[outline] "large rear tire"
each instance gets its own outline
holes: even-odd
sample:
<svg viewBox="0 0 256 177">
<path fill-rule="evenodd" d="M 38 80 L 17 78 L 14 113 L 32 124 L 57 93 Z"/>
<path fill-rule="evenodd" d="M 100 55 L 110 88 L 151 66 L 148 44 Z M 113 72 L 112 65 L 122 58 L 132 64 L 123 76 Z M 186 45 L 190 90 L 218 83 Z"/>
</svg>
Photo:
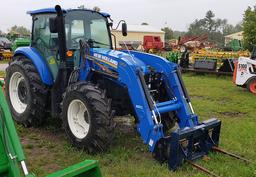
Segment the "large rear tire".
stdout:
<svg viewBox="0 0 256 177">
<path fill-rule="evenodd" d="M 32 126 L 38 126 L 42 124 L 45 118 L 46 114 L 46 105 L 49 90 L 47 86 L 43 84 L 37 71 L 31 60 L 28 59 L 23 56 L 15 57 L 6 70 L 6 91 L 7 101 L 9 105 L 12 114 L 15 121 L 25 126 L 25 127 Z"/>
<path fill-rule="evenodd" d="M 63 126 L 68 137 L 72 145 L 79 148 L 83 148 L 90 153 L 98 153 L 107 150 L 112 141 L 113 135 L 114 125 L 112 117 L 113 117 L 113 111 L 111 111 L 111 104 L 109 99 L 107 99 L 105 92 L 93 84 L 84 82 L 80 82 L 75 84 L 70 85 L 65 92 L 62 107 L 62 112 Z"/>
</svg>

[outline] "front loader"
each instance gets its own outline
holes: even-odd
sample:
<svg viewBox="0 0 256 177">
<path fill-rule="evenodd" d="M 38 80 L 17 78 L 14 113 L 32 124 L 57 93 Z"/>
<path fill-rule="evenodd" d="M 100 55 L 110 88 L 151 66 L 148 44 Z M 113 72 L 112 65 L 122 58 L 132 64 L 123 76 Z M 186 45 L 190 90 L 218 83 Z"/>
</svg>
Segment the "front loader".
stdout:
<svg viewBox="0 0 256 177">
<path fill-rule="evenodd" d="M 178 65 L 158 56 L 136 51 L 125 50 L 119 51 L 113 49 L 116 43 L 114 36 L 113 40 L 110 31 L 113 24 L 109 14 L 86 9 L 73 9 L 63 10 L 59 5 L 54 8 L 42 9 L 28 12 L 32 16 L 33 24 L 31 46 L 16 49 L 13 60 L 7 69 L 6 80 L 6 96 L 14 119 L 25 126 L 39 126 L 45 122 L 46 117 L 49 113 L 54 117 L 60 118 L 68 138 L 73 146 L 84 149 L 90 153 L 104 152 L 112 142 L 114 126 L 113 115 L 120 116 L 130 114 L 134 116 L 137 129 L 144 143 L 149 146 L 149 151 L 161 162 L 167 161 L 170 169 L 175 170 L 185 160 L 195 160 L 209 153 L 213 147 L 218 146 L 220 133 L 221 121 L 215 118 L 200 122 L 192 107 L 191 101 L 181 76 L 180 69 Z M 127 26 L 123 22 L 122 27 L 123 36 L 127 34 Z"/>
</svg>

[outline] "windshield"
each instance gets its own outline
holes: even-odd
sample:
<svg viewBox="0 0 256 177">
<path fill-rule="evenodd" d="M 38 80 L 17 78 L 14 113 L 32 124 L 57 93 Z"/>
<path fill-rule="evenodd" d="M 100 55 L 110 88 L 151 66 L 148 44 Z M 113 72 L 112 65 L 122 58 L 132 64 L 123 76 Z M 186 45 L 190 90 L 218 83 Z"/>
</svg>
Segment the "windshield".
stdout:
<svg viewBox="0 0 256 177">
<path fill-rule="evenodd" d="M 90 41 L 93 43 L 93 47 L 98 48 L 111 48 L 111 44 L 110 37 L 107 24 L 107 19 L 100 14 L 96 12 L 81 10 L 77 10 L 75 11 L 71 11 L 66 14 L 65 21 L 65 26 L 67 45 L 68 49 L 78 49 L 79 47 L 79 41 L 82 40 Z"/>
</svg>

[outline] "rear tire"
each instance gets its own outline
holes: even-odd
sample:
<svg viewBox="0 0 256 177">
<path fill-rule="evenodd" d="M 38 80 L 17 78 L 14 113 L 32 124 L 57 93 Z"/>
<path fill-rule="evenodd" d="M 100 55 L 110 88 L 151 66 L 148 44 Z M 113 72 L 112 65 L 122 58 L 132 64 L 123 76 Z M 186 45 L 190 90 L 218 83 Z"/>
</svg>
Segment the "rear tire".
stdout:
<svg viewBox="0 0 256 177">
<path fill-rule="evenodd" d="M 247 84 L 247 88 L 251 93 L 256 94 L 256 78 L 251 78 L 248 82 Z"/>
<path fill-rule="evenodd" d="M 63 126 L 68 137 L 72 145 L 78 148 L 83 148 L 90 153 L 97 153 L 105 151 L 108 148 L 112 141 L 113 135 L 114 125 L 112 117 L 113 117 L 113 111 L 111 111 L 111 104 L 109 99 L 107 99 L 105 92 L 93 84 L 84 82 L 80 82 L 75 84 L 70 85 L 64 95 L 62 111 Z"/>
<path fill-rule="evenodd" d="M 19 56 L 14 58 L 14 60 L 10 62 L 10 64 L 6 70 L 6 95 L 9 106 L 14 119 L 17 122 L 24 125 L 25 127 L 34 126 L 38 126 L 42 124 L 45 118 L 46 114 L 46 105 L 48 94 L 48 90 L 49 90 L 47 86 L 43 84 L 37 71 L 31 60 L 28 59 L 23 56 Z"/>
</svg>

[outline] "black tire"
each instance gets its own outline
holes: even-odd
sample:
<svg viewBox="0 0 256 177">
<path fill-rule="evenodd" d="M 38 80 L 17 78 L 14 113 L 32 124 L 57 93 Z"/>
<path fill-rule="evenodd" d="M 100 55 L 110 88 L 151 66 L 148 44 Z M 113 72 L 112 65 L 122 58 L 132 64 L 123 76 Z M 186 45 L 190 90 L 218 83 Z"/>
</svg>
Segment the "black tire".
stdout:
<svg viewBox="0 0 256 177">
<path fill-rule="evenodd" d="M 111 101 L 106 96 L 105 92 L 98 87 L 91 83 L 84 82 L 80 82 L 68 86 L 64 95 L 62 106 L 62 114 L 63 126 L 68 137 L 72 145 L 78 148 L 86 149 L 90 153 L 98 153 L 103 152 L 107 150 L 112 141 L 113 137 L 114 128 L 113 117 L 114 111 L 111 111 Z M 78 138 L 72 131 L 69 124 L 68 119 L 68 111 L 69 107 L 74 100 L 79 100 L 84 104 L 87 109 L 88 114 L 83 113 L 83 119 L 89 124 L 88 133 L 82 138 Z M 85 115 L 88 115 L 86 119 Z"/>
<path fill-rule="evenodd" d="M 30 60 L 23 56 L 16 56 L 10 63 L 6 71 L 6 94 L 8 103 L 13 117 L 16 122 L 21 124 L 26 127 L 33 126 L 40 126 L 46 118 L 46 106 L 49 90 L 47 86 L 43 84 L 37 71 L 31 60 Z M 27 106 L 25 110 L 19 113 L 16 111 L 10 98 L 10 90 L 9 88 L 10 84 L 10 80 L 14 73 L 18 72 L 24 77 L 23 86 L 26 91 L 25 97 Z"/>
</svg>

